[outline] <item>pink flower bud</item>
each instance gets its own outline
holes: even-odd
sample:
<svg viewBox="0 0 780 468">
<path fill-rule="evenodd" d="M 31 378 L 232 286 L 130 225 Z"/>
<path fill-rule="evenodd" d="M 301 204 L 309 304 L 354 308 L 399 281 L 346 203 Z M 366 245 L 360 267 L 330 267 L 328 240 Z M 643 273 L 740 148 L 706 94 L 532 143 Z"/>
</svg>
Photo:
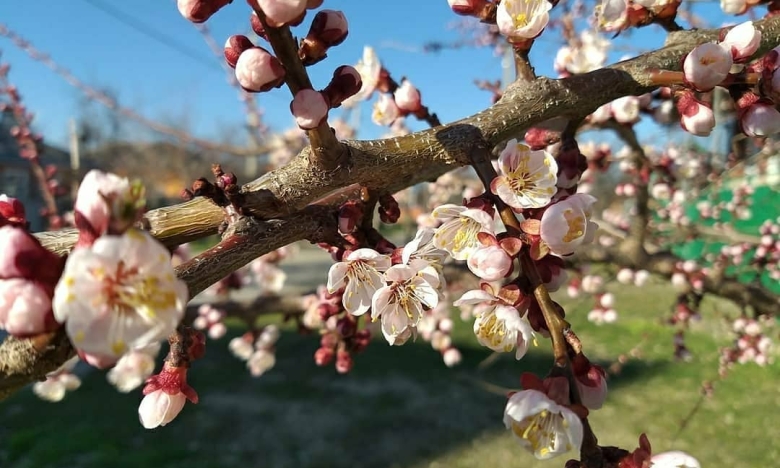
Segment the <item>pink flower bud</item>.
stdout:
<svg viewBox="0 0 780 468">
<path fill-rule="evenodd" d="M 715 119 L 712 109 L 706 104 L 696 99 L 691 91 L 686 91 L 681 94 L 677 102 L 677 108 L 681 116 L 680 123 L 683 129 L 694 135 L 701 136 L 709 136 L 715 125 Z"/>
<path fill-rule="evenodd" d="M 740 122 L 744 133 L 748 136 L 754 137 L 756 136 L 760 137 L 767 136 L 780 132 L 780 113 L 771 102 L 764 100 L 759 100 L 748 108 L 742 115 Z"/>
<path fill-rule="evenodd" d="M 466 16 L 471 16 L 476 14 L 481 11 L 485 6 L 487 2 L 484 0 L 448 0 L 449 6 L 456 14 Z"/>
<path fill-rule="evenodd" d="M 232 0 L 178 0 L 177 5 L 180 13 L 188 20 L 195 23 L 200 23 L 204 22 L 221 8 L 232 2 Z"/>
<path fill-rule="evenodd" d="M 698 46 L 691 51 L 685 58 L 683 65 L 685 80 L 699 91 L 709 91 L 724 81 L 730 71 L 733 61 L 731 53 L 719 45 L 712 43 L 706 43 Z"/>
<path fill-rule="evenodd" d="M 19 279 L 0 280 L 0 328 L 15 336 L 28 336 L 54 330 L 59 326 L 53 316 L 51 302 L 51 292 L 41 285 L 29 280 Z"/>
<path fill-rule="evenodd" d="M 306 12 L 307 4 L 307 0 L 257 0 L 258 5 L 266 15 L 268 19 L 272 21 L 276 27 L 281 26 L 288 23 L 292 23 Z"/>
<path fill-rule="evenodd" d="M 308 40 L 319 42 L 327 48 L 339 45 L 345 40 L 348 34 L 348 23 L 343 11 L 327 10 L 318 11 L 313 20 L 311 26 L 306 38 Z"/>
<path fill-rule="evenodd" d="M 337 68 L 334 72 L 331 81 L 326 88 L 321 91 L 329 103 L 331 108 L 339 107 L 343 101 L 356 94 L 362 88 L 362 79 L 360 74 L 353 66 L 345 65 Z"/>
<path fill-rule="evenodd" d="M 314 129 L 327 118 L 329 107 L 322 93 L 311 89 L 300 89 L 296 94 L 290 106 L 292 114 L 295 118 L 296 122 L 301 129 L 308 130 Z"/>
<path fill-rule="evenodd" d="M 156 390 L 146 395 L 139 406 L 139 417 L 142 424 L 146 429 L 152 429 L 157 427 L 166 425 L 176 418 L 183 408 L 186 401 L 185 395 L 181 392 L 170 394 L 162 390 Z"/>
<path fill-rule="evenodd" d="M 314 355 L 314 361 L 317 366 L 324 366 L 332 362 L 336 354 L 333 348 L 322 347 L 317 349 Z"/>
<path fill-rule="evenodd" d="M 491 245 L 479 248 L 468 258 L 467 265 L 470 270 L 477 276 L 487 281 L 495 281 L 501 279 L 511 272 L 512 266 L 512 258 L 500 247 L 496 245 Z"/>
<path fill-rule="evenodd" d="M 579 390 L 583 405 L 591 409 L 598 409 L 602 407 L 607 395 L 606 371 L 598 365 L 591 364 L 584 355 L 578 354 L 573 361 L 573 368 L 578 390 Z"/>
<path fill-rule="evenodd" d="M 285 70 L 279 60 L 264 49 L 259 47 L 253 47 L 242 52 L 236 62 L 235 71 L 236 78 L 240 85 L 246 90 L 252 92 L 263 92 L 271 89 L 280 87 L 284 82 Z"/>
<path fill-rule="evenodd" d="M 761 32 L 756 29 L 751 21 L 747 21 L 732 28 L 725 36 L 720 45 L 730 52 L 735 63 L 743 61 L 751 56 L 759 47 L 761 40 Z"/>
<path fill-rule="evenodd" d="M 338 373 L 343 374 L 350 372 L 354 364 L 351 354 L 348 352 L 343 350 L 339 350 L 336 354 L 336 362 L 335 366 Z"/>
<path fill-rule="evenodd" d="M 254 45 L 248 37 L 241 35 L 233 35 L 228 38 L 224 47 L 224 55 L 227 63 L 230 67 L 235 68 L 239 57 L 242 52 L 254 47 Z"/>
<path fill-rule="evenodd" d="M 23 227 L 27 225 L 25 210 L 23 204 L 18 199 L 9 197 L 4 194 L 0 194 L 0 227 L 8 225 Z"/>
<path fill-rule="evenodd" d="M 401 110 L 412 113 L 417 112 L 421 107 L 421 95 L 418 89 L 412 85 L 412 83 L 408 80 L 403 80 L 402 84 L 395 91 L 394 96 L 396 104 Z"/>
</svg>

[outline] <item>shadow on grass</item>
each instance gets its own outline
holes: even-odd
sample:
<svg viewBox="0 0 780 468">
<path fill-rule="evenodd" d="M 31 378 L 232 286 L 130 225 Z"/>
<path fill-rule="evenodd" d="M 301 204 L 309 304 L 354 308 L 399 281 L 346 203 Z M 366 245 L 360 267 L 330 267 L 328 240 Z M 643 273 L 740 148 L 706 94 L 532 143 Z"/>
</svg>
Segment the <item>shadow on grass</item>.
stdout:
<svg viewBox="0 0 780 468">
<path fill-rule="evenodd" d="M 88 372 L 81 388 L 57 405 L 38 400 L 28 389 L 0 405 L 0 466 L 17 468 L 46 467 L 68 468 L 175 467 L 373 467 L 406 466 L 428 460 L 477 438 L 481 433 L 500 430 L 505 397 L 500 389 L 489 391 L 480 381 L 507 388 L 516 388 L 521 371 L 545 373 L 551 360 L 547 353 L 533 352 L 519 362 L 505 355 L 478 372 L 477 365 L 491 354 L 483 348 L 463 348 L 463 363 L 456 369 L 446 369 L 439 354 L 421 342 L 394 349 L 376 340 L 365 354 L 357 356 L 352 374 L 337 376 L 332 366 L 318 369 L 311 359 L 318 340 L 285 332 L 279 342 L 276 368 L 258 379 L 252 378 L 239 360 L 231 357 L 226 349 L 227 338 L 210 344 L 205 359 L 195 363 L 189 380 L 202 399 L 198 405 L 187 405 L 181 415 L 169 426 L 146 432 L 137 421 L 136 412 L 141 393 L 119 394 L 105 381 L 103 372 Z M 623 382 L 648 377 L 661 370 L 662 364 L 628 364 L 610 387 L 617 390 Z"/>
</svg>

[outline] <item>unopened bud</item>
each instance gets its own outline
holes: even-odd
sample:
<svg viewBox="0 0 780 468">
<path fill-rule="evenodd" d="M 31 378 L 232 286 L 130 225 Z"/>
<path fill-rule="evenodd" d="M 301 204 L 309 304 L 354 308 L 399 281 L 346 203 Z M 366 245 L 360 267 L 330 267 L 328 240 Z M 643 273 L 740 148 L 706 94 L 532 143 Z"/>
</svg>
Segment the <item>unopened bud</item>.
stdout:
<svg viewBox="0 0 780 468">
<path fill-rule="evenodd" d="M 326 88 L 322 90 L 323 95 L 325 96 L 331 108 L 339 107 L 343 101 L 357 93 L 362 88 L 362 80 L 359 72 L 353 66 L 345 65 L 337 68 L 334 72 L 331 81 Z"/>
<path fill-rule="evenodd" d="M 304 130 L 310 130 L 315 128 L 327 118 L 329 107 L 322 93 L 311 89 L 301 89 L 296 93 L 294 98 L 290 105 L 291 111 L 299 127 Z"/>
<path fill-rule="evenodd" d="M 317 349 L 314 355 L 314 361 L 317 366 L 324 366 L 328 364 L 332 361 L 335 356 L 335 351 L 331 348 L 326 348 L 322 347 Z"/>
<path fill-rule="evenodd" d="M 207 20 L 221 8 L 232 2 L 232 0 L 177 0 L 177 6 L 181 14 L 188 20 L 195 23 L 201 23 Z"/>
<path fill-rule="evenodd" d="M 227 63 L 231 68 L 235 68 L 239 57 L 243 52 L 255 46 L 248 37 L 241 35 L 233 35 L 228 38 L 224 47 L 224 55 Z"/>
<path fill-rule="evenodd" d="M 253 47 L 242 52 L 237 60 L 235 68 L 235 74 L 239 83 L 245 90 L 253 92 L 263 92 L 271 89 L 280 87 L 284 80 L 285 70 L 279 60 L 264 49 L 259 47 Z"/>
</svg>

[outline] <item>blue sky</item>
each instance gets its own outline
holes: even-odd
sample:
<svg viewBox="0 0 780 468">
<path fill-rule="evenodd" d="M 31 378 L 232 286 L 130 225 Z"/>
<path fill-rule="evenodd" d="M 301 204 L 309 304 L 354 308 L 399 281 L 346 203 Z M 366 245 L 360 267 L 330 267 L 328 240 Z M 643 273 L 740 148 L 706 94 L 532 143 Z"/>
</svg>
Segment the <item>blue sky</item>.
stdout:
<svg viewBox="0 0 780 468">
<path fill-rule="evenodd" d="M 243 108 L 234 89 L 226 83 L 225 73 L 194 27 L 180 16 L 173 0 L 40 0 L 32 2 L 12 1 L 0 2 L 0 20 L 89 84 L 116 90 L 120 103 L 156 120 L 180 123 L 186 119 L 189 131 L 202 138 L 218 138 L 228 127 L 243 130 Z M 473 79 L 496 79 L 501 77 L 500 59 L 488 48 L 449 50 L 437 54 L 421 53 L 421 45 L 432 40 L 455 40 L 463 37 L 451 26 L 461 18 L 451 12 L 445 0 L 396 0 L 391 2 L 344 0 L 325 0 L 325 7 L 344 11 L 350 23 L 350 33 L 346 42 L 332 49 L 327 60 L 309 68 L 315 87 L 325 87 L 334 68 L 343 64 L 354 64 L 361 55 L 364 44 L 375 46 L 383 63 L 397 80 L 406 75 L 423 92 L 423 100 L 445 123 L 471 114 L 489 105 L 489 93 L 476 90 Z M 35 126 L 51 142 L 62 145 L 66 142 L 68 119 L 77 116 L 80 93 L 43 65 L 32 60 L 5 39 L 0 37 L 1 60 L 12 65 L 10 80 L 18 86 L 26 104 L 37 115 Z M 247 31 L 249 10 L 244 0 L 236 0 L 209 20 L 207 24 L 220 45 L 229 35 Z M 292 122 L 288 106 L 290 99 L 289 91 L 284 88 L 257 95 L 258 104 L 264 109 L 266 123 L 275 129 L 286 129 Z M 611 62 L 628 53 L 660 46 L 665 36 L 659 28 L 652 27 L 634 31 L 628 38 L 615 41 L 618 48 L 610 56 Z M 174 38 L 191 52 L 186 54 L 168 47 L 118 21 L 96 7 L 94 3 L 107 5 L 155 31 Z M 552 61 L 562 41 L 556 31 L 550 31 L 533 48 L 532 59 L 538 73 L 553 76 Z M 725 21 L 716 3 L 698 4 L 693 9 L 715 26 Z M 373 138 L 384 132 L 369 121 L 370 108 L 364 107 L 359 136 Z M 298 35 L 305 35 L 306 22 L 295 30 Z M 412 129 L 424 128 L 421 123 L 410 122 Z"/>
</svg>

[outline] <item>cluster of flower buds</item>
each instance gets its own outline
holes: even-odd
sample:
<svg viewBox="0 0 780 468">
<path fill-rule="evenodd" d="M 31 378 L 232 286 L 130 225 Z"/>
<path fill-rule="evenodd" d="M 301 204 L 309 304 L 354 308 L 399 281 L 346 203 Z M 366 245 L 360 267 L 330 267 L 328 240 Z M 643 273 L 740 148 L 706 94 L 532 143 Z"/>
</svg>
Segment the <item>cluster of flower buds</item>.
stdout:
<svg viewBox="0 0 780 468">
<path fill-rule="evenodd" d="M 720 224 L 728 219 L 747 219 L 751 217 L 752 196 L 754 193 L 754 187 L 745 184 L 734 187 L 731 193 L 731 198 L 727 200 L 719 198 L 717 194 L 713 194 L 709 199 L 700 201 L 696 204 L 696 208 L 700 217 L 705 220 L 715 221 L 716 228 Z"/>
<path fill-rule="evenodd" d="M 704 280 L 709 272 L 708 268 L 699 266 L 694 260 L 685 260 L 687 261 L 677 263 L 674 268 L 671 278 L 672 285 L 679 291 L 683 293 L 691 292 L 700 293 L 704 291 Z"/>
<path fill-rule="evenodd" d="M 776 49 L 771 51 L 758 61 L 746 65 L 761 44 L 761 32 L 755 28 L 751 21 L 733 27 L 721 36 L 721 40 L 716 43 L 707 43 L 697 46 L 685 57 L 683 65 L 685 85 L 690 89 L 676 90 L 677 108 L 681 115 L 681 125 L 688 131 L 697 135 L 709 135 L 715 123 L 711 105 L 697 98 L 693 92 L 707 92 L 718 86 L 727 87 L 736 106 L 737 115 L 742 132 L 751 137 L 763 137 L 780 132 L 780 113 L 775 106 L 775 101 L 780 95 L 775 84 L 775 72 L 780 65 L 780 51 Z M 757 86 L 749 86 L 742 83 L 744 78 L 752 73 L 760 75 Z"/>
<path fill-rule="evenodd" d="M 453 321 L 450 317 L 451 303 L 446 299 L 440 301 L 436 307 L 426 312 L 417 327 L 419 335 L 422 339 L 430 343 L 432 348 L 442 354 L 443 361 L 447 367 L 453 367 L 461 362 L 462 356 L 459 350 L 453 346 L 451 335 L 454 325 Z"/>
<path fill-rule="evenodd" d="M 687 327 L 691 321 L 699 321 L 701 317 L 699 310 L 703 294 L 699 292 L 691 291 L 685 293 L 679 294 L 672 308 L 672 314 L 668 321 L 669 324 Z"/>
<path fill-rule="evenodd" d="M 732 347 L 721 349 L 720 370 L 721 375 L 725 375 L 734 363 L 745 364 L 751 362 L 764 366 L 772 361 L 772 355 L 773 343 L 768 332 L 773 326 L 772 319 L 762 315 L 762 318 L 757 320 L 744 317 L 737 318 L 732 325 L 736 338 Z"/>
<path fill-rule="evenodd" d="M 276 361 L 275 348 L 276 344 L 280 337 L 280 330 L 276 325 L 270 324 L 259 330 L 249 331 L 238 337 L 233 338 L 229 343 L 228 348 L 236 357 L 246 362 L 247 368 L 253 377 L 258 377 L 274 367 Z"/>
<path fill-rule="evenodd" d="M 599 28 L 604 31 L 617 32 L 633 27 L 640 27 L 655 23 L 673 22 L 682 0 L 647 0 L 635 2 L 627 0 L 603 0 L 596 8 L 596 14 Z"/>
<path fill-rule="evenodd" d="M 160 343 L 154 343 L 148 346 L 136 349 L 122 356 L 113 368 L 111 368 L 107 374 L 107 380 L 121 392 L 127 393 L 141 386 L 152 374 L 155 368 L 155 359 L 156 359 L 161 347 Z"/>
<path fill-rule="evenodd" d="M 370 330 L 366 328 L 358 329 L 358 318 L 349 314 L 338 317 L 334 316 L 329 320 L 325 322 L 325 326 L 321 332 L 320 347 L 315 351 L 314 360 L 318 366 L 324 366 L 335 361 L 335 368 L 338 373 L 343 374 L 350 372 L 354 364 L 353 355 L 364 351 L 370 342 L 371 336 Z"/>
<path fill-rule="evenodd" d="M 222 311 L 210 304 L 202 304 L 198 309 L 198 315 L 193 322 L 193 328 L 200 330 L 205 330 L 209 338 L 216 340 L 224 336 L 227 331 L 227 326 L 222 322 L 226 314 Z"/>
<path fill-rule="evenodd" d="M 569 45 L 561 47 L 556 55 L 554 63 L 554 68 L 561 78 L 567 77 L 573 74 L 586 73 L 603 67 L 607 58 L 607 53 L 610 46 L 611 42 L 596 32 L 588 29 L 581 31 L 577 40 L 571 40 Z"/>
</svg>

